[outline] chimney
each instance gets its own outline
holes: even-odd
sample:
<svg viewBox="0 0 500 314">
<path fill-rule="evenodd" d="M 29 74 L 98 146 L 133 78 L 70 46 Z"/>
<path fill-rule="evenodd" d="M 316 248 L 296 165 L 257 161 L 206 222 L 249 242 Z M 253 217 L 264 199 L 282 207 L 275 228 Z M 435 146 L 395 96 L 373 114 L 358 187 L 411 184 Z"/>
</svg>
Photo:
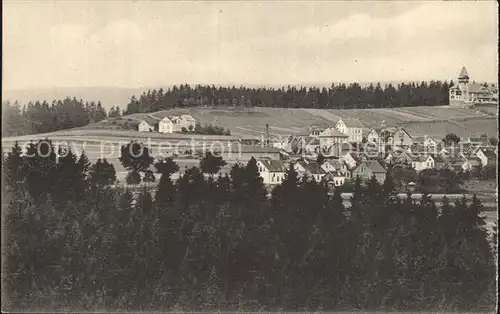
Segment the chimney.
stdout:
<svg viewBox="0 0 500 314">
<path fill-rule="evenodd" d="M 265 147 L 269 147 L 270 142 L 269 129 L 269 124 L 266 124 L 265 142 Z"/>
</svg>

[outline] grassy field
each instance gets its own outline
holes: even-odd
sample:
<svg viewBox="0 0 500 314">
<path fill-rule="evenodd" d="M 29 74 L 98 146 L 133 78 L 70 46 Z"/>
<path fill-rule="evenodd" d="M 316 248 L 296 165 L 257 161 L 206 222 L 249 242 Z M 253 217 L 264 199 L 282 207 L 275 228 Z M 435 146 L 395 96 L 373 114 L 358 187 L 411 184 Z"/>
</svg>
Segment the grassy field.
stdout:
<svg viewBox="0 0 500 314">
<path fill-rule="evenodd" d="M 415 107 L 367 109 L 336 110 L 276 108 L 255 108 L 251 111 L 230 110 L 203 108 L 182 108 L 156 112 L 151 114 L 134 114 L 129 117 L 136 119 L 150 115 L 160 119 L 168 115 L 190 114 L 198 121 L 202 123 L 212 123 L 230 129 L 232 134 L 241 137 L 253 137 L 264 134 L 266 124 L 270 125 L 270 133 L 274 135 L 285 136 L 307 131 L 309 126 L 330 126 L 337 122 L 340 118 L 349 120 L 353 119 L 357 120 L 367 129 L 379 127 L 383 120 L 390 126 L 403 126 L 407 128 L 416 136 L 427 135 L 442 136 L 449 132 L 465 137 L 486 133 L 494 137 L 498 128 L 496 118 L 484 111 L 474 109 L 454 108 L 443 106 L 433 107 Z"/>
<path fill-rule="evenodd" d="M 152 113 L 143 113 L 126 116 L 122 119 L 130 121 L 137 120 L 147 116 L 160 119 L 168 115 L 190 114 L 199 122 L 203 124 L 211 123 L 231 130 L 232 137 L 218 137 L 204 136 L 206 140 L 217 139 L 230 139 L 235 137 L 254 138 L 262 136 L 265 131 L 265 125 L 269 124 L 271 135 L 280 136 L 286 136 L 308 131 L 309 126 L 332 126 L 341 118 L 345 120 L 358 120 L 366 130 L 380 126 L 382 121 L 386 122 L 388 126 L 403 126 L 414 136 L 428 135 L 441 137 L 448 133 L 454 133 L 461 137 L 478 136 L 484 133 L 495 137 L 498 129 L 497 117 L 488 113 L 494 109 L 487 107 L 482 107 L 477 109 L 455 108 L 440 106 L 433 107 L 414 107 L 367 109 L 335 110 L 309 109 L 274 108 L 254 108 L 250 110 L 233 110 L 202 108 L 180 108 Z M 181 134 L 170 134 L 146 133 L 130 130 L 120 130 L 111 118 L 82 128 L 13 138 L 2 138 L 2 142 L 22 141 L 47 137 L 52 138 L 66 138 L 70 137 L 75 140 L 108 140 L 145 138 L 181 140 L 187 137 Z"/>
</svg>

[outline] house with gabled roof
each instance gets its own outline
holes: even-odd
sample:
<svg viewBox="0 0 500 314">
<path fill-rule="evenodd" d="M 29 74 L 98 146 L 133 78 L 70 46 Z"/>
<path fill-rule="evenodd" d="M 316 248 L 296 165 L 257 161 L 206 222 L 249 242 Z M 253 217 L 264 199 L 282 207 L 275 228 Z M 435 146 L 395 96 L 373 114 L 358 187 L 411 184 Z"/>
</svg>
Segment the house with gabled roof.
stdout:
<svg viewBox="0 0 500 314">
<path fill-rule="evenodd" d="M 306 176 L 316 181 L 316 182 L 320 182 L 325 174 L 326 174 L 326 171 L 315 161 L 308 161 L 305 159 L 303 160 L 297 161 L 294 165 L 295 172 L 296 171 L 299 175 L 299 177 L 303 177 Z"/>
<path fill-rule="evenodd" d="M 375 175 L 375 177 L 379 183 L 383 183 L 385 181 L 387 170 L 376 160 L 364 160 L 359 163 L 352 171 L 351 177 L 355 179 L 358 175 L 363 181 L 371 179 L 372 176 Z"/>
<path fill-rule="evenodd" d="M 286 170 L 283 162 L 279 160 L 275 160 L 262 158 L 262 159 L 257 160 L 257 166 L 259 173 L 263 180 L 263 183 L 267 185 L 274 185 L 281 184 L 285 179 Z"/>
<path fill-rule="evenodd" d="M 180 116 L 180 119 L 181 117 L 183 127 L 184 127 L 188 130 L 194 130 L 196 124 L 196 120 L 190 115 L 189 114 L 185 114 Z"/>
<path fill-rule="evenodd" d="M 338 119 L 340 120 L 336 123 L 335 127 L 339 132 L 348 136 L 347 140 L 350 142 L 362 143 L 363 133 L 363 126 L 359 120 L 357 119 Z"/>
<path fill-rule="evenodd" d="M 345 170 L 345 163 L 343 163 L 338 159 L 326 159 L 321 165 L 322 168 L 327 172 L 338 171 Z"/>
<path fill-rule="evenodd" d="M 173 123 L 171 119 L 168 117 L 163 117 L 158 123 L 158 131 L 161 133 L 173 133 L 174 131 Z"/>
<path fill-rule="evenodd" d="M 419 172 L 423 170 L 430 169 L 434 169 L 435 167 L 434 162 L 435 164 L 434 159 L 431 154 L 412 154 L 410 156 L 412 160 L 411 164 L 415 171 Z"/>
<path fill-rule="evenodd" d="M 481 161 L 482 166 L 484 167 L 489 164 L 496 164 L 497 160 L 497 156 L 494 151 L 485 149 L 484 148 L 480 148 L 476 153 L 476 155 Z"/>
<path fill-rule="evenodd" d="M 407 147 L 412 146 L 412 145 L 414 141 L 412 137 L 409 133 L 408 131 L 401 127 L 398 127 L 396 131 L 394 133 L 392 137 L 393 139 L 393 145 L 401 147 Z"/>
<path fill-rule="evenodd" d="M 327 183 L 329 186 L 333 186 L 338 187 L 344 185 L 346 178 L 344 174 L 343 174 L 339 171 L 328 171 L 323 177 L 323 181 Z"/>
<path fill-rule="evenodd" d="M 158 121 L 155 119 L 148 117 L 142 117 L 141 116 L 140 121 L 137 126 L 138 127 L 138 131 L 143 132 L 150 132 L 154 131 Z"/>
</svg>

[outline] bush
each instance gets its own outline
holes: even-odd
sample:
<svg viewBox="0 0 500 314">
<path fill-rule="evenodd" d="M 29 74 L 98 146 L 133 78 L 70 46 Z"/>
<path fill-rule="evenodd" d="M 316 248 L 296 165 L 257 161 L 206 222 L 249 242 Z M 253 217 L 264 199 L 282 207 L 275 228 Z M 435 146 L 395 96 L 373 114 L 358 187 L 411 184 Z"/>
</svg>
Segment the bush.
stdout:
<svg viewBox="0 0 500 314">
<path fill-rule="evenodd" d="M 145 170 L 143 181 L 146 182 L 155 182 L 155 178 L 156 179 L 153 172 L 151 170 L 147 170 L 146 172 Z"/>
<path fill-rule="evenodd" d="M 136 185 L 140 183 L 141 181 L 141 177 L 139 173 L 140 172 L 134 171 L 130 171 L 127 175 L 126 179 L 126 183 L 130 185 Z"/>
</svg>

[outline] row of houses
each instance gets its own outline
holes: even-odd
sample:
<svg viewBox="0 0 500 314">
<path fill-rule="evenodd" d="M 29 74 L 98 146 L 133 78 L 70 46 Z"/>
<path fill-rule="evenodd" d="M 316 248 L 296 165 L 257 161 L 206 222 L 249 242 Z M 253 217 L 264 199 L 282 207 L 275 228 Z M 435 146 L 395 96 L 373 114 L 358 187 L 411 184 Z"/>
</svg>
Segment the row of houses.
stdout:
<svg viewBox="0 0 500 314">
<path fill-rule="evenodd" d="M 316 161 L 305 158 L 289 162 L 285 162 L 280 160 L 274 160 L 262 158 L 257 161 L 259 173 L 263 180 L 264 184 L 271 185 L 281 184 L 285 178 L 286 171 L 291 164 L 299 176 L 299 178 L 306 176 L 310 179 L 319 182 L 323 181 L 332 186 L 342 186 L 346 181 L 358 176 L 363 180 L 367 180 L 374 176 L 381 184 L 385 179 L 387 171 L 383 165 L 377 160 L 370 160 L 366 159 L 356 162 L 351 168 L 348 158 L 351 156 L 345 156 L 345 158 L 333 159 L 326 160 L 320 164 Z"/>
<path fill-rule="evenodd" d="M 347 152 L 339 158 L 326 159 L 323 163 L 319 164 L 307 157 L 303 157 L 293 160 L 286 161 L 264 157 L 258 160 L 259 173 L 265 184 L 272 185 L 279 184 L 284 180 L 287 169 L 291 163 L 300 177 L 305 175 L 309 178 L 318 182 L 324 181 L 333 186 L 342 186 L 345 182 L 358 176 L 363 180 L 367 180 L 374 176 L 381 184 L 385 179 L 389 165 L 405 165 L 412 168 L 417 172 L 429 169 L 447 169 L 459 172 L 473 171 L 488 165 L 495 165 L 497 161 L 497 154 L 494 147 L 486 146 L 480 148 L 473 152 L 450 153 L 445 150 L 439 152 L 425 151 L 415 153 L 408 150 L 401 150 L 377 155 L 361 152 Z"/>
<path fill-rule="evenodd" d="M 407 149 L 418 150 L 424 147 L 431 147 L 442 148 L 447 146 L 442 139 L 432 136 L 413 136 L 403 127 L 387 127 L 385 121 L 382 121 L 380 128 L 366 129 L 356 120 L 348 120 L 345 122 L 341 119 L 332 127 L 321 128 L 317 127 L 311 127 L 308 134 L 300 134 L 293 136 L 292 135 L 283 140 L 277 140 L 273 142 L 272 146 L 283 150 L 290 153 L 299 153 L 307 155 L 316 155 L 320 153 L 326 155 L 334 157 L 340 157 L 346 152 L 357 146 L 364 146 L 384 154 L 388 149 L 392 150 L 397 149 Z M 488 137 L 470 137 L 462 140 L 459 144 L 462 147 L 482 145 L 485 146 L 491 146 Z"/>
<path fill-rule="evenodd" d="M 148 132 L 171 133 L 178 133 L 184 130 L 189 131 L 193 131 L 196 124 L 196 120 L 190 115 L 181 115 L 179 116 L 167 116 L 161 119 L 150 116 L 144 117 L 139 120 L 137 127 L 139 132 Z"/>
</svg>

